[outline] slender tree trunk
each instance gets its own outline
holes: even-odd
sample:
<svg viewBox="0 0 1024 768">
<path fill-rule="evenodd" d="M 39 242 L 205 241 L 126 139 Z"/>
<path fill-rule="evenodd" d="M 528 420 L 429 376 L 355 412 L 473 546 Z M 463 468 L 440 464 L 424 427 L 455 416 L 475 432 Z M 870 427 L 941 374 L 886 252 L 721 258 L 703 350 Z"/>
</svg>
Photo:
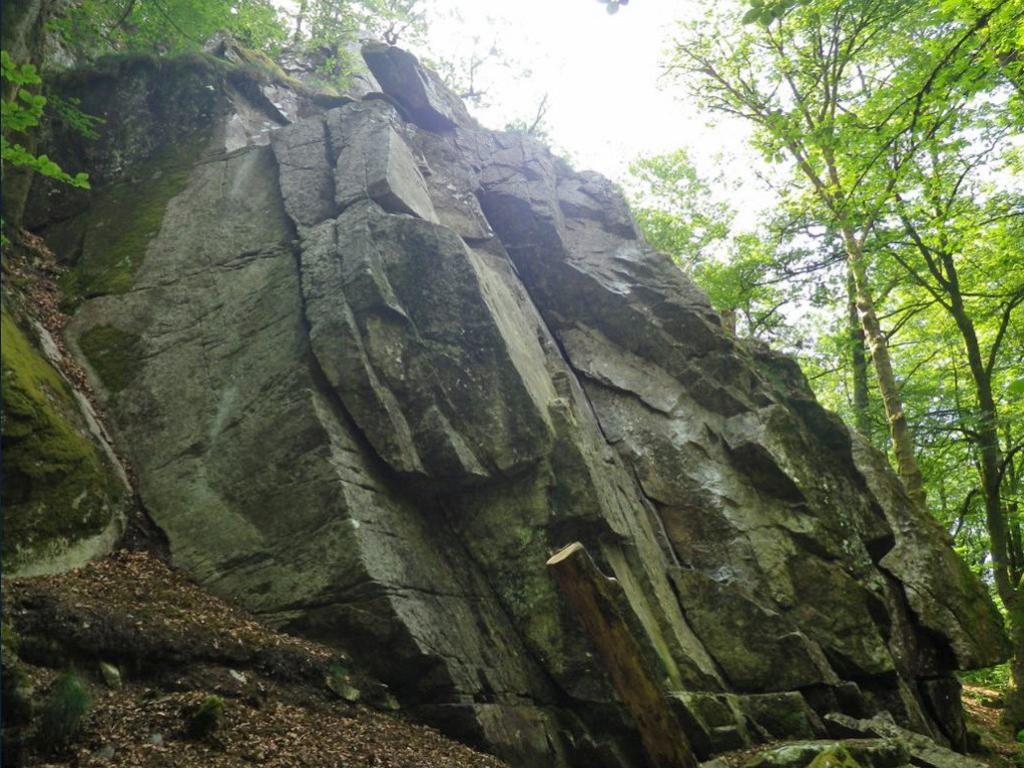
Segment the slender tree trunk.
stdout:
<svg viewBox="0 0 1024 768">
<path fill-rule="evenodd" d="M 878 320 L 868 280 L 863 251 L 852 228 L 848 225 L 843 228 L 842 234 L 850 273 L 854 284 L 856 309 L 874 365 L 889 427 L 898 470 L 912 501 L 922 509 L 926 509 L 926 496 L 922 476 L 916 460 L 909 427 L 896 381 L 886 340 Z"/>
<path fill-rule="evenodd" d="M 848 268 L 847 280 L 848 302 L 848 328 L 852 375 L 854 424 L 857 431 L 870 441 L 872 434 L 872 428 L 869 410 L 868 365 L 865 350 L 865 334 L 860 322 L 857 308 L 855 283 L 852 273 Z"/>
<path fill-rule="evenodd" d="M 1014 685 L 1006 711 L 1007 716 L 1015 720 L 1016 728 L 1024 723 L 1024 596 L 1020 590 L 1021 568 L 1015 531 L 1009 528 L 1001 496 L 1001 476 L 1002 452 L 999 440 L 997 411 L 992 390 L 991 370 L 985 365 L 975 327 L 964 305 L 955 263 L 950 255 L 943 254 L 942 259 L 946 274 L 945 290 L 950 299 L 949 310 L 959 330 L 965 346 L 977 402 L 975 443 L 978 450 L 993 575 L 998 593 L 1009 615 L 1014 657 L 1011 664 Z"/>
<path fill-rule="evenodd" d="M 1010 558 L 1010 544 L 1000 493 L 1001 448 L 999 443 L 997 414 L 992 388 L 991 373 L 984 364 L 975 328 L 965 309 L 959 287 L 955 266 L 950 259 L 944 259 L 948 277 L 946 290 L 950 298 L 950 312 L 960 331 L 966 349 L 969 367 L 974 385 L 977 404 L 976 444 L 978 448 L 986 513 L 986 524 L 990 535 L 992 561 L 995 581 L 1001 596 L 1006 601 L 1012 591 L 1016 591 L 1015 565 Z"/>
<path fill-rule="evenodd" d="M 1024 728 L 1024 602 L 1017 591 L 1017 595 L 1009 602 L 1003 600 L 1009 620 L 1011 645 L 1013 654 L 1010 664 L 1013 686 L 1007 693 L 1007 699 L 1002 718 L 1006 722 L 1010 724 L 1015 732 Z"/>
<path fill-rule="evenodd" d="M 296 25 L 293 36 L 293 44 L 298 44 L 301 40 L 302 26 L 306 16 L 308 0 L 300 0 L 296 20 Z"/>
<path fill-rule="evenodd" d="M 1010 538 L 1014 543 L 1014 555 L 1012 559 L 1018 572 L 1024 571 L 1024 533 L 1021 528 L 1020 521 L 1020 507 L 1019 500 L 1022 495 L 1021 479 L 1016 470 L 1016 466 L 1012 458 L 1013 434 L 1009 424 L 1004 424 L 1005 435 L 1001 452 L 1001 459 L 1003 463 L 1002 482 L 1001 488 L 1004 505 L 1004 517 L 1008 522 Z M 1022 578 L 1019 574 L 1018 579 Z"/>
</svg>

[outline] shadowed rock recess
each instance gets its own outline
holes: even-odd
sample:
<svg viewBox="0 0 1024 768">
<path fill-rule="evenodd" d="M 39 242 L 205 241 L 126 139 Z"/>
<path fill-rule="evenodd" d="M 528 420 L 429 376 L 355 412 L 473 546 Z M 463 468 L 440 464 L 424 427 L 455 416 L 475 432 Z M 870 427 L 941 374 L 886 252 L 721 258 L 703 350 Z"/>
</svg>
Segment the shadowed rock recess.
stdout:
<svg viewBox="0 0 1024 768">
<path fill-rule="evenodd" d="M 116 78 L 108 70 L 69 78 L 62 87 L 109 121 L 100 142 L 62 144 L 99 183 L 90 199 L 64 190 L 34 189 L 28 217 L 71 265 L 65 288 L 77 306 L 67 330 L 69 346 L 87 369 L 117 443 L 134 468 L 142 501 L 169 540 L 173 560 L 205 586 L 290 631 L 345 646 L 393 689 L 407 711 L 521 766 L 641 766 L 636 733 L 544 567 L 552 550 L 578 539 L 626 592 L 636 635 L 702 757 L 759 740 L 822 737 L 830 712 L 866 719 L 887 711 L 898 724 L 960 749 L 966 743 L 954 670 L 994 664 L 1006 655 L 1000 618 L 937 524 L 913 508 L 887 461 L 815 401 L 795 362 L 727 335 L 706 298 L 673 263 L 644 244 L 617 189 L 598 174 L 577 172 L 530 137 L 482 129 L 433 74 L 400 49 L 370 44 L 363 54 L 381 90 L 328 109 L 297 92 L 204 62 L 123 62 Z"/>
</svg>

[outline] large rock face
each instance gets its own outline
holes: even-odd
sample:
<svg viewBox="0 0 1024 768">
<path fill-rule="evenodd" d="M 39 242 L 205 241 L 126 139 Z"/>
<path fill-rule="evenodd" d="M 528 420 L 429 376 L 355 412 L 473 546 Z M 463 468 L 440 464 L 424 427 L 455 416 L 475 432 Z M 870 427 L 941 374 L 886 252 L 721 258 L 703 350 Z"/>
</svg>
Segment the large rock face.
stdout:
<svg viewBox="0 0 1024 768">
<path fill-rule="evenodd" d="M 80 300 L 67 339 L 90 372 L 150 514 L 169 538 L 173 559 L 205 585 L 288 629 L 349 646 L 417 714 L 520 765 L 628 766 L 641 764 L 635 732 L 543 566 L 550 551 L 578 538 L 623 588 L 637 635 L 702 755 L 758 739 L 821 736 L 827 712 L 867 717 L 886 711 L 906 727 L 962 747 L 954 669 L 993 664 L 1006 653 L 999 617 L 935 523 L 912 507 L 886 461 L 816 403 L 795 363 L 730 337 L 700 291 L 666 258 L 644 245 L 618 192 L 598 175 L 576 172 L 531 138 L 482 130 L 430 72 L 399 50 L 371 45 L 366 60 L 384 91 L 333 109 L 272 110 L 259 93 L 207 68 L 174 70 L 201 105 L 127 159 L 113 140 L 89 151 L 105 183 L 87 204 L 35 195 L 34 220 L 73 264 L 68 284 Z M 134 124 L 147 126 L 162 103 L 132 98 L 144 86 L 180 93 L 163 73 L 145 69 L 121 80 L 79 78 L 68 85 L 88 112 L 131 110 Z"/>
</svg>

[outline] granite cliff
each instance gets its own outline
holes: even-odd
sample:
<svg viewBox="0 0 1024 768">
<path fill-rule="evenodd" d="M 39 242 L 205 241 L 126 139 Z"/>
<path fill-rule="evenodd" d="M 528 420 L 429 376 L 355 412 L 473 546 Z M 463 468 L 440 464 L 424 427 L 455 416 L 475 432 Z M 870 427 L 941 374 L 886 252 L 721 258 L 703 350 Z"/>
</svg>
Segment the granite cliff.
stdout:
<svg viewBox="0 0 1024 768">
<path fill-rule="evenodd" d="M 120 521 L 131 495 L 167 537 L 171 560 L 208 589 L 292 633 L 344 647 L 418 717 L 518 765 L 629 766 L 642 764 L 634 727 L 544 567 L 551 551 L 580 540 L 625 592 L 635 633 L 701 757 L 761 740 L 823 737 L 831 713 L 864 719 L 887 712 L 899 725 L 961 750 L 967 744 L 954 671 L 995 664 L 1007 653 L 999 615 L 935 522 L 912 505 L 885 459 L 816 402 L 794 361 L 728 334 L 705 297 L 667 257 L 645 246 L 617 189 L 598 174 L 578 172 L 528 136 L 484 130 L 433 74 L 400 48 L 367 45 L 365 87 L 345 98 L 316 96 L 282 73 L 241 63 L 228 41 L 215 50 L 222 58 L 123 59 L 62 77 L 59 88 L 108 121 L 98 142 L 50 125 L 56 160 L 93 174 L 92 194 L 35 183 L 24 219 L 69 268 L 60 280 L 70 321 L 63 331 L 68 353 L 85 371 L 107 428 L 76 429 L 106 478 L 88 526 L 4 543 L 25 573 L 61 569 L 70 549 Z M 39 498 L 28 483 L 22 502 L 44 516 L 62 501 Z M 8 331 L 28 322 L 4 317 L 6 392 Z M 134 471 L 134 492 L 127 492 L 119 457 Z"/>
</svg>

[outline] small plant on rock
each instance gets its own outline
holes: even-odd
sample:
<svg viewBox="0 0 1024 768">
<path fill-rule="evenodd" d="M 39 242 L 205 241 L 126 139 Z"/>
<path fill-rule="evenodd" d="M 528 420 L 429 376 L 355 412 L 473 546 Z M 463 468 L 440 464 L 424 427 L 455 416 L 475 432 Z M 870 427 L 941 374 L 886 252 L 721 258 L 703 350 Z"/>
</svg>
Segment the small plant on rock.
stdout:
<svg viewBox="0 0 1024 768">
<path fill-rule="evenodd" d="M 44 746 L 54 750 L 63 748 L 70 744 L 81 731 L 91 707 L 91 697 L 86 683 L 79 674 L 73 671 L 67 671 L 58 677 L 51 688 L 41 708 L 38 735 Z"/>
<path fill-rule="evenodd" d="M 334 661 L 329 667 L 325 682 L 329 690 L 341 699 L 353 704 L 361 698 L 361 692 L 351 684 L 349 673 L 344 666 Z"/>
<path fill-rule="evenodd" d="M 214 695 L 209 695 L 187 713 L 187 726 L 186 730 L 189 737 L 193 739 L 207 739 L 215 733 L 222 723 L 224 712 L 224 702 L 221 697 Z"/>
</svg>

